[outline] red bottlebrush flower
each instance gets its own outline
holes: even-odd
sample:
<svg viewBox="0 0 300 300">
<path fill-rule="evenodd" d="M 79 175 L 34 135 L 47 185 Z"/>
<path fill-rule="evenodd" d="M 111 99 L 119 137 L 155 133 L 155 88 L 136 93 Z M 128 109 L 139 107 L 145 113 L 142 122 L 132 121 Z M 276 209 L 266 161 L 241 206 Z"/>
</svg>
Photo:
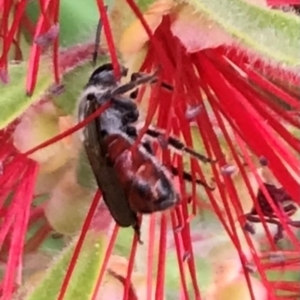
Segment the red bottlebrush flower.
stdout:
<svg viewBox="0 0 300 300">
<path fill-rule="evenodd" d="M 289 218 L 295 217 L 298 207 L 299 173 L 299 140 L 294 133 L 300 123 L 295 115 L 300 107 L 293 84 L 299 82 L 299 77 L 291 71 L 264 64 L 263 58 L 255 58 L 222 36 L 216 41 L 194 41 L 189 34 L 183 35 L 182 27 L 186 26 L 188 6 L 162 1 L 154 4 L 143 15 L 133 0 L 126 1 L 138 19 L 127 28 L 117 46 L 130 72 L 157 73 L 157 78 L 148 89 L 140 88 L 137 101 L 144 118 L 136 143 L 140 143 L 151 124 L 163 130 L 153 144 L 156 156 L 174 176 L 174 183 L 180 195 L 180 203 L 169 211 L 142 217 L 141 234 L 145 245 L 139 245 L 136 235 L 130 244 L 127 235 L 116 226 L 110 231 L 110 219 L 99 207 L 100 192 L 95 196 L 85 220 L 67 272 L 59 273 L 61 281 L 52 286 L 49 280 L 34 288 L 35 296 L 51 289 L 54 298 L 67 299 L 76 293 L 70 283 L 76 274 L 76 268 L 87 269 L 77 281 L 91 274 L 87 296 L 93 300 L 106 296 L 128 299 L 262 299 L 296 299 L 299 283 L 282 277 L 272 279 L 270 272 L 280 269 L 285 274 L 296 271 L 299 266 L 299 242 L 296 237 L 296 231 L 300 226 L 299 220 Z M 73 235 L 86 212 L 83 199 L 90 198 L 90 190 L 77 178 L 78 149 L 69 147 L 73 142 L 65 138 L 86 124 L 107 108 L 103 107 L 83 122 L 60 134 L 61 126 L 69 128 L 68 119 L 60 116 L 47 99 L 28 109 L 20 119 L 16 130 L 3 132 L 0 154 L 2 158 L 0 181 L 1 220 L 0 237 L 6 269 L 2 284 L 2 297 L 10 300 L 15 286 L 21 283 L 20 277 L 23 246 L 28 223 L 36 218 L 31 207 L 37 175 L 41 179 L 38 169 L 55 176 L 57 168 L 68 167 L 59 178 L 59 184 L 51 189 L 49 199 L 42 208 L 43 221 L 48 222 L 41 234 L 47 235 L 53 226 L 61 234 Z M 55 79 L 54 92 L 58 86 L 59 73 L 78 65 L 79 48 L 66 50 L 59 66 L 58 59 L 58 1 L 40 1 L 41 14 L 34 31 L 34 44 L 31 50 L 27 92 L 32 93 L 38 73 L 41 52 L 54 42 L 53 61 Z M 116 22 L 112 15 L 110 24 L 102 1 L 97 1 L 115 74 L 118 78 L 120 68 L 111 30 Z M 193 148 L 216 160 L 215 164 L 201 166 L 195 158 L 186 159 L 180 154 L 169 151 L 168 144 L 172 135 L 182 139 L 189 148 L 179 146 L 187 155 Z M 6 55 L 16 34 L 24 3 L 19 0 L 16 16 L 9 32 L 7 22 L 2 32 L 9 38 L 4 45 L 6 53 L 1 58 L 2 67 L 6 73 Z M 124 243 L 130 250 L 127 261 L 119 265 L 114 246 L 124 233 L 126 237 Z M 270 224 L 281 225 L 281 233 L 290 247 L 281 251 L 276 234 Z M 262 223 L 262 228 L 251 235 L 246 229 L 249 221 Z M 196 222 L 203 212 L 211 214 L 210 221 Z M 53 267 L 52 279 L 56 276 L 55 269 L 65 270 L 66 262 L 60 262 L 59 268 Z M 85 261 L 87 254 L 103 257 L 94 261 Z M 201 190 L 196 187 L 199 180 L 210 183 Z M 27 141 L 26 132 L 32 133 L 37 140 Z M 12 7 L 3 1 L 7 13 Z M 260 279 L 255 279 L 250 272 L 256 272 Z M 214 35 L 219 29 L 214 27 L 210 34 Z M 291 86 L 285 83 L 289 77 Z M 89 271 L 98 264 L 97 270 Z M 189 177 L 190 185 L 184 182 Z M 106 244 L 106 234 L 110 237 Z M 198 34 L 203 38 L 201 29 Z M 191 174 L 184 173 L 186 168 Z"/>
<path fill-rule="evenodd" d="M 2 294 L 2 299 L 11 299 L 13 291 L 18 284 L 21 284 L 22 258 L 23 247 L 31 209 L 31 201 L 32 201 L 38 168 L 37 163 L 25 157 L 21 156 L 13 158 L 10 154 L 16 151 L 10 142 L 10 132 L 2 132 L 1 138 L 2 152 L 1 158 L 2 166 L 2 174 L 0 178 L 1 190 L 1 217 L 0 244 L 3 246 L 4 241 L 6 241 L 6 245 L 9 249 L 8 255 L 6 259 L 5 272 L 5 276 L 1 286 Z M 6 248 L 2 247 L 2 256 Z M 8 195 L 10 195 L 10 200 L 6 200 Z"/>
<path fill-rule="evenodd" d="M 254 209 L 259 211 L 259 218 L 265 229 L 270 248 L 276 247 L 267 225 L 268 222 L 273 223 L 273 219 L 282 224 L 295 249 L 299 249 L 299 244 L 288 224 L 299 228 L 299 222 L 287 221 L 282 205 L 291 200 L 295 209 L 289 211 L 294 214 L 298 204 L 299 179 L 297 175 L 299 160 L 291 153 L 299 151 L 299 143 L 287 126 L 297 128 L 300 124 L 292 115 L 290 111 L 283 109 L 283 103 L 290 103 L 292 112 L 299 110 L 299 104 L 294 96 L 284 88 L 278 87 L 266 78 L 276 75 L 277 80 L 286 76 L 283 70 L 271 72 L 265 69 L 262 61 L 256 59 L 256 70 L 251 65 L 251 56 L 237 48 L 220 46 L 213 49 L 204 49 L 200 51 L 188 51 L 181 43 L 186 41 L 183 36 L 174 37 L 174 25 L 177 15 L 172 14 L 171 4 L 159 2 L 151 7 L 143 16 L 133 2 L 128 0 L 128 4 L 132 8 L 139 20 L 132 24 L 121 40 L 120 49 L 130 67 L 140 65 L 138 70 L 149 73 L 160 66 L 159 83 L 165 82 L 173 86 L 172 94 L 158 87 L 151 92 L 148 102 L 145 128 L 151 123 L 155 122 L 156 126 L 167 130 L 167 135 L 171 132 L 184 137 L 188 146 L 192 146 L 191 126 L 187 113 L 190 107 L 202 107 L 201 111 L 193 116 L 208 156 L 218 158 L 218 166 L 213 166 L 211 171 L 219 194 L 219 204 L 215 193 L 206 191 L 211 204 L 237 249 L 242 263 L 245 267 L 245 244 L 249 247 L 254 254 L 252 258 L 247 255 L 247 259 L 254 260 L 268 294 L 273 300 L 276 292 L 268 280 L 252 242 L 246 236 L 246 243 L 242 246 L 238 232 L 238 227 L 243 227 L 243 223 L 237 222 L 236 216 L 245 215 L 243 199 L 239 197 L 240 187 L 230 178 L 234 168 L 229 173 L 221 171 L 228 168 L 228 156 L 224 154 L 224 149 L 229 148 L 230 156 L 245 184 L 248 195 L 253 202 Z M 181 180 L 181 207 L 175 208 L 172 214 L 173 231 L 179 226 L 182 230 L 175 238 L 179 264 L 182 276 L 183 299 L 189 299 L 189 293 L 187 288 L 183 265 L 186 258 L 194 289 L 192 298 L 200 298 L 200 291 L 197 283 L 191 234 L 185 224 L 190 218 L 188 212 L 189 204 L 184 199 L 189 198 Z M 258 161 L 252 161 L 255 155 L 259 157 L 263 156 L 267 158 L 269 166 L 277 179 L 267 185 L 266 178 L 259 177 L 255 168 L 260 167 Z M 191 164 L 192 178 L 203 178 L 203 174 L 196 163 L 192 160 Z M 173 159 L 165 155 L 165 163 L 177 162 L 177 168 L 182 171 L 182 160 L 175 155 Z M 194 187 L 193 190 L 191 207 L 193 215 L 198 213 Z M 245 163 L 258 182 L 255 188 L 249 179 L 249 175 Z M 273 214 L 271 220 L 267 220 L 268 213 L 263 203 L 265 199 Z M 251 280 L 246 276 L 251 297 L 258 297 L 251 288 Z M 135 54 L 142 50 L 146 53 L 143 60 Z M 160 249 L 160 260 L 164 261 L 164 250 Z M 158 283 L 155 294 L 158 295 L 162 285 Z M 280 94 L 281 104 L 273 99 Z M 163 281 L 163 272 L 159 274 L 158 282 Z M 279 192 L 289 196 L 284 198 L 278 197 Z M 295 74 L 294 83 L 300 80 Z M 281 183 L 281 187 L 276 187 L 277 180 Z M 151 291 L 147 291 L 150 300 Z M 220 131 L 218 136 L 215 127 Z M 252 158 L 248 155 L 250 150 Z"/>
</svg>

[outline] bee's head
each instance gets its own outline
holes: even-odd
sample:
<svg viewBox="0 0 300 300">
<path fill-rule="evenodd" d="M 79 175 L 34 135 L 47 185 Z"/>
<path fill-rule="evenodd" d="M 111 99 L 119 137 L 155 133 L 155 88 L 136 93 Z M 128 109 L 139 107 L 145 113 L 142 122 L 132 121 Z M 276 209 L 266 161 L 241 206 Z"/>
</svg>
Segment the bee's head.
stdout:
<svg viewBox="0 0 300 300">
<path fill-rule="evenodd" d="M 89 80 L 88 84 L 91 85 L 115 85 L 119 81 L 115 76 L 113 66 L 110 62 L 106 64 L 102 65 L 95 70 L 90 77 Z M 123 77 L 127 75 L 128 69 L 121 65 L 120 68 L 121 73 L 121 77 Z"/>
</svg>

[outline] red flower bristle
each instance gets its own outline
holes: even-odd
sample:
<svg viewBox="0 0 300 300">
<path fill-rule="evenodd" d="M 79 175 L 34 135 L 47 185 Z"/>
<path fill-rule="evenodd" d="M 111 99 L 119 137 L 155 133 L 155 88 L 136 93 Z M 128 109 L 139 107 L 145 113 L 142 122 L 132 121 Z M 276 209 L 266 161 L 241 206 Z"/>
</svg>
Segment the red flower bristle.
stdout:
<svg viewBox="0 0 300 300">
<path fill-rule="evenodd" d="M 160 300 L 164 299 L 163 295 L 165 295 L 165 289 L 164 285 L 165 281 L 165 277 L 166 257 L 167 235 L 167 222 L 166 215 L 162 213 L 160 220 L 160 236 L 158 253 L 157 272 L 156 284 L 155 295 L 155 299 Z"/>
<path fill-rule="evenodd" d="M 134 269 L 134 265 L 135 261 L 136 253 L 138 243 L 138 239 L 137 235 L 134 235 L 133 239 L 130 253 L 129 258 L 128 267 L 125 281 L 124 288 L 123 300 L 129 300 L 131 299 L 129 295 L 130 290 L 131 286 L 131 279 L 132 273 Z"/>
<path fill-rule="evenodd" d="M 183 261 L 186 256 L 184 263 L 187 263 L 193 286 L 195 299 L 201 299 L 200 292 L 197 282 L 196 274 L 195 269 L 195 263 L 192 243 L 189 222 L 190 217 L 189 215 L 186 203 L 182 201 L 182 207 L 180 211 L 183 219 L 183 225 L 181 229 L 177 234 L 181 236 L 181 240 L 183 248 L 183 253 L 177 252 L 183 254 L 182 259 Z M 185 185 L 183 181 L 182 176 L 180 176 L 180 194 L 182 199 L 187 199 L 187 193 L 186 195 Z M 183 161 L 182 157 L 177 156 L 177 163 L 179 174 L 183 174 Z M 188 144 L 191 145 L 191 138 L 190 140 Z M 180 249 L 175 249 L 178 251 Z"/>
<path fill-rule="evenodd" d="M 220 47 L 213 50 L 216 51 L 221 55 L 228 57 L 234 64 L 240 67 L 242 66 L 246 66 L 250 69 L 255 70 L 259 72 L 268 78 L 275 80 L 278 80 L 289 83 L 289 85 L 293 85 L 298 86 L 300 78 L 298 73 L 288 68 L 285 68 L 281 66 L 277 66 L 269 63 L 265 61 L 262 58 L 256 57 L 255 60 L 251 54 L 236 47 L 230 47 L 232 48 L 224 47 Z"/>
<path fill-rule="evenodd" d="M 107 103 L 101 106 L 101 107 L 88 117 L 84 120 L 80 122 L 76 125 L 67 130 L 40 144 L 24 153 L 24 155 L 28 156 L 32 154 L 37 151 L 57 142 L 70 135 L 82 128 L 87 124 L 93 120 L 109 107 L 110 103 Z"/>
<path fill-rule="evenodd" d="M 173 74 L 174 69 L 163 47 L 161 42 L 152 32 L 144 18 L 142 13 L 137 5 L 134 1 L 130 0 L 126 0 L 126 1 L 136 16 L 140 21 L 144 28 L 146 32 L 149 36 L 151 44 L 155 47 L 156 53 L 156 54 L 159 58 L 161 61 L 161 63 L 164 67 L 164 71 L 163 69 L 164 74 Z"/>
<path fill-rule="evenodd" d="M 28 253 L 36 251 L 36 249 L 38 249 L 45 240 L 48 237 L 52 230 L 51 226 L 49 224 L 45 223 L 45 221 L 43 218 L 44 224 L 42 224 L 31 238 L 27 240 L 25 245 L 24 248 L 24 253 Z"/>
<path fill-rule="evenodd" d="M 18 9 L 15 13 L 16 18 L 17 16 L 17 21 L 12 24 L 12 27 L 9 31 L 9 16 L 13 8 L 14 3 L 11 1 L 2 1 L 0 4 L 1 9 L 2 13 L 1 18 L 1 33 L 3 37 L 2 54 L 0 58 L 0 70 L 7 72 L 7 66 L 8 64 L 7 59 L 7 55 L 12 43 L 14 39 L 14 36 L 18 28 L 18 24 L 19 18 L 18 18 L 23 12 L 25 8 L 25 5 L 26 1 L 24 0 L 19 4 Z"/>
<path fill-rule="evenodd" d="M 54 75 L 55 83 L 58 84 L 59 84 L 60 80 L 60 76 L 59 63 L 58 58 L 59 60 L 59 34 L 55 37 L 53 47 L 53 63 Z M 54 4 L 55 5 L 55 9 L 53 11 L 53 23 L 55 24 L 59 24 L 59 15 L 60 1 L 58 0 L 56 0 Z"/>
<path fill-rule="evenodd" d="M 106 8 L 104 4 L 104 1 L 100 0 L 97 0 L 97 3 L 99 11 L 99 15 L 101 16 L 101 20 L 103 27 L 103 29 L 106 39 L 112 64 L 114 69 L 115 75 L 118 79 L 120 76 L 120 66 L 119 64 L 117 55 L 116 50 L 113 39 L 109 22 L 108 17 L 106 12 Z"/>
<path fill-rule="evenodd" d="M 43 219 L 44 215 L 44 208 L 42 206 L 38 206 L 33 208 L 32 208 L 30 212 L 30 220 L 28 225 L 30 226 L 31 225 L 35 223 L 39 220 Z M 35 199 L 38 196 L 34 196 Z"/>
<path fill-rule="evenodd" d="M 130 285 L 128 289 L 128 298 L 131 300 L 138 300 L 138 298 L 136 294 L 135 290 L 132 284 L 130 282 Z M 123 285 L 124 287 L 126 283 L 126 279 L 123 276 L 119 275 L 115 272 L 111 270 L 108 270 L 108 273 L 120 281 Z"/>
<path fill-rule="evenodd" d="M 14 189 L 15 190 L 11 205 L 5 218 L 5 226 L 0 230 L 1 242 L 8 233 L 10 234 L 10 249 L 6 265 L 5 276 L 3 282 L 3 288 L 2 299 L 11 299 L 15 286 L 15 282 L 17 274 L 17 269 L 21 266 L 24 241 L 27 228 L 30 211 L 30 209 L 37 172 L 37 163 L 30 161 L 23 161 L 23 165 L 25 168 L 18 184 Z M 9 232 L 6 230 L 9 229 Z"/>
<path fill-rule="evenodd" d="M 21 21 L 21 28 L 26 31 L 25 32 L 29 34 L 30 37 L 33 37 L 34 35 L 35 26 L 34 25 L 31 19 L 25 14 L 23 14 Z"/>
<path fill-rule="evenodd" d="M 107 267 L 108 262 L 113 250 L 115 244 L 119 229 L 119 225 L 115 225 L 108 244 L 105 253 L 103 261 L 103 263 L 100 270 L 99 275 L 97 279 L 95 287 L 93 291 L 92 300 L 97 300 L 98 296 L 98 292 L 101 286 Z M 64 298 L 59 298 L 62 299 Z"/>
<path fill-rule="evenodd" d="M 64 296 L 66 292 L 74 270 L 76 265 L 77 260 L 80 254 L 81 249 L 83 245 L 84 240 L 89 229 L 94 215 L 99 204 L 100 199 L 101 195 L 99 191 L 95 195 L 86 218 L 82 227 L 80 235 L 72 256 L 61 287 L 57 299 L 60 300 L 64 299 Z"/>
<path fill-rule="evenodd" d="M 182 223 L 180 220 L 180 218 L 176 217 L 176 215 L 181 213 L 180 208 L 176 208 L 171 214 L 172 225 L 173 229 L 173 233 L 176 251 L 178 265 L 179 269 L 180 277 L 180 293 L 184 296 L 183 299 L 189 299 L 186 276 L 184 270 L 184 266 L 183 257 L 184 253 L 182 245 L 180 238 L 180 232 L 182 227 Z"/>
<path fill-rule="evenodd" d="M 50 29 L 53 24 L 57 24 L 59 10 L 58 9 L 59 4 L 57 0 L 45 0 L 40 2 L 40 8 L 41 14 L 37 22 L 33 39 L 35 41 L 39 39 L 43 34 L 45 35 Z M 31 48 L 29 60 L 29 66 L 27 79 L 26 86 L 27 95 L 31 95 L 35 87 L 38 75 L 39 65 L 40 59 L 42 52 L 42 48 L 44 44 L 42 45 L 38 43 L 34 43 Z M 53 56 L 54 67 L 55 71 L 55 81 L 58 82 L 58 70 L 57 57 Z M 58 55 L 57 49 L 54 45 L 54 49 L 53 54 Z M 50 20 L 50 14 L 51 16 L 53 20 Z M 57 37 L 53 39 L 57 41 Z M 54 42 L 52 40 L 49 42 Z M 52 14 L 51 12 L 55 12 Z"/>
<path fill-rule="evenodd" d="M 258 154 L 263 154 L 268 157 L 271 166 L 277 167 L 273 169 L 275 175 L 283 184 L 286 188 L 287 191 L 296 202 L 297 197 L 296 197 L 298 186 L 293 178 L 284 166 L 278 156 L 274 151 L 275 143 L 276 138 L 275 138 L 274 133 L 270 134 L 267 134 L 268 131 L 267 126 L 259 116 L 252 106 L 251 107 L 247 99 L 232 86 L 230 88 L 225 84 L 224 77 L 221 76 L 217 69 L 202 56 L 202 60 L 203 70 L 210 70 L 210 73 L 205 73 L 206 80 L 208 81 L 215 92 L 217 97 L 221 100 L 219 104 L 223 106 L 225 111 L 229 114 L 231 118 L 235 118 L 235 122 L 239 125 L 244 135 L 243 138 L 252 149 Z M 295 158 L 291 158 L 293 162 L 292 167 L 297 165 Z M 249 124 L 253 125 L 250 132 L 249 129 Z"/>
</svg>

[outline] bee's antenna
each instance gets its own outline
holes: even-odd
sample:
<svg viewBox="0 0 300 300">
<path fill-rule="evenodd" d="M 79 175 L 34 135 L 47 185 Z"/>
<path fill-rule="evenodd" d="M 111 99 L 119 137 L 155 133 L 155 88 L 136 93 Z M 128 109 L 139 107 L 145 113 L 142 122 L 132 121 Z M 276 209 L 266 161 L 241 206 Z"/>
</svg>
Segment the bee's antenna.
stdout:
<svg viewBox="0 0 300 300">
<path fill-rule="evenodd" d="M 96 35 L 95 39 L 94 50 L 92 60 L 92 64 L 95 68 L 95 66 L 97 62 L 98 54 L 98 50 L 100 42 L 101 33 L 102 27 L 102 22 L 100 18 L 99 21 L 97 25 Z M 109 6 L 105 6 L 106 12 Z"/>
</svg>

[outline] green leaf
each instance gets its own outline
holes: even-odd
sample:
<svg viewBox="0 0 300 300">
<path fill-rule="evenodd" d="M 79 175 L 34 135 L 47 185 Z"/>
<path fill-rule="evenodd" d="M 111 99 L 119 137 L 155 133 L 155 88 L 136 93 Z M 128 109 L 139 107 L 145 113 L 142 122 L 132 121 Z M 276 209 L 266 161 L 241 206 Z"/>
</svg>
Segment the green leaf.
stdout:
<svg viewBox="0 0 300 300">
<path fill-rule="evenodd" d="M 250 4 L 243 0 L 189 0 L 188 3 L 195 8 L 196 12 L 204 13 L 208 17 L 216 22 L 230 34 L 238 39 L 242 44 L 276 62 L 282 63 L 292 67 L 299 66 L 300 62 L 299 56 L 300 42 L 300 18 L 296 16 L 279 11 L 267 9 Z"/>
<path fill-rule="evenodd" d="M 291 271 L 279 270 L 280 271 L 274 270 L 272 270 L 267 272 L 267 276 L 268 280 L 277 282 L 278 281 L 287 281 L 285 282 L 295 281 L 295 282 L 299 281 L 299 272 L 295 271 Z"/>
<path fill-rule="evenodd" d="M 266 272 L 267 278 L 272 282 L 287 282 L 292 283 L 292 282 L 296 285 L 298 284 L 300 279 L 299 272 L 297 271 L 288 271 L 283 269 L 281 270 L 273 270 Z M 277 296 L 281 295 L 282 296 L 289 293 L 290 292 L 278 289 L 277 294 Z"/>
<path fill-rule="evenodd" d="M 40 67 L 36 86 L 32 97 L 26 96 L 24 88 L 27 74 L 27 63 L 22 63 L 20 64 L 11 64 L 9 67 L 10 80 L 9 84 L 1 86 L 0 111 L 0 129 L 5 128 L 10 123 L 20 116 L 30 105 L 41 99 L 48 89 L 53 83 L 53 78 L 49 72 L 47 67 L 47 63 L 42 64 Z M 58 96 L 53 96 L 53 101 L 56 106 L 61 109 L 64 115 L 73 114 L 75 109 L 77 100 L 80 93 L 93 69 L 90 62 L 89 62 L 72 70 L 65 74 L 61 83 L 65 85 L 65 92 Z M 102 56 L 100 62 L 101 63 L 107 60 L 107 56 Z"/>
<path fill-rule="evenodd" d="M 178 262 L 175 250 L 169 251 L 168 249 L 168 253 L 166 259 L 166 277 L 165 275 L 166 283 L 166 289 L 167 299 L 173 299 L 179 292 L 181 284 L 181 281 L 179 269 Z M 205 293 L 212 283 L 213 277 L 212 269 L 209 261 L 204 258 L 199 258 L 201 257 L 196 256 L 194 260 L 195 262 L 195 267 L 198 285 L 201 291 L 201 293 Z M 190 294 L 191 300 L 193 297 L 193 288 L 186 261 L 184 262 L 185 268 L 185 276 Z"/>
<path fill-rule="evenodd" d="M 70 115 L 74 114 L 75 118 L 77 117 L 76 105 L 79 97 L 91 74 L 95 68 L 92 66 L 91 61 L 87 61 L 87 62 L 80 66 L 79 66 L 65 74 L 62 79 L 61 83 L 64 87 L 64 93 L 52 97 L 53 101 L 57 108 L 61 110 L 64 115 Z M 103 55 L 98 60 L 97 65 L 100 65 L 108 61 L 110 59 L 108 57 Z"/>
<path fill-rule="evenodd" d="M 77 260 L 76 265 L 69 288 L 68 288 L 64 299 L 68 300 L 79 299 L 91 299 L 91 298 L 96 281 L 99 275 L 100 269 L 103 262 L 106 247 L 105 238 L 94 240 L 94 237 L 88 235 L 84 247 L 81 252 L 80 258 Z"/>
<path fill-rule="evenodd" d="M 166 257 L 166 265 L 165 269 L 166 275 L 165 273 L 166 285 L 166 291 L 167 299 L 172 299 L 177 293 L 177 296 L 180 289 L 180 287 L 181 281 L 179 269 L 178 262 L 175 251 L 173 249 L 172 253 L 171 250 Z"/>
<path fill-rule="evenodd" d="M 90 299 L 103 261 L 106 244 L 106 239 L 92 232 L 89 232 L 82 248 L 64 298 L 65 300 L 78 299 Z M 23 298 L 27 300 L 53 300 L 57 298 L 60 289 L 73 252 L 76 245 L 76 239 L 60 255 L 58 259 L 54 261 L 52 266 L 47 270 L 44 277 L 34 286 L 28 286 L 29 284 L 21 289 L 28 291 L 28 294 Z"/>
<path fill-rule="evenodd" d="M 52 77 L 46 70 L 45 65 L 40 67 L 40 69 L 36 87 L 32 96 L 30 97 L 26 96 L 24 88 L 26 79 L 27 66 L 24 62 L 20 64 L 10 65 L 9 68 L 9 73 L 11 78 L 10 83 L 4 86 L 1 86 L 0 109 L 0 129 L 5 127 L 14 120 L 22 114 L 29 106 L 35 102 L 40 99 L 45 92 L 50 86 L 53 81 Z"/>
<path fill-rule="evenodd" d="M 137 1 L 136 5 L 137 4 L 141 12 L 142 12 L 146 11 L 149 6 L 155 2 L 156 1 L 150 0 L 151 1 L 147 0 L 137 0 L 136 3 Z"/>
<path fill-rule="evenodd" d="M 210 288 L 213 283 L 213 272 L 210 261 L 209 261 L 204 258 L 200 258 L 196 256 L 195 261 L 195 266 L 197 278 L 198 285 L 202 293 L 205 293 Z"/>
<path fill-rule="evenodd" d="M 75 44 L 86 40 L 87 39 L 95 39 L 97 25 L 99 20 L 99 12 L 97 6 L 96 1 L 92 0 L 79 1 L 67 0 L 60 0 L 60 14 L 59 18 L 60 32 L 60 46 L 67 46 Z M 26 11 L 27 14 L 35 23 L 40 14 L 38 1 L 30 1 L 27 6 Z"/>
<path fill-rule="evenodd" d="M 120 227 L 119 229 L 119 233 L 117 237 L 114 250 L 115 254 L 125 257 L 129 257 L 131 249 L 132 242 L 134 235 L 134 231 L 131 227 L 127 228 L 124 228 Z"/>
<path fill-rule="evenodd" d="M 64 246 L 64 242 L 63 238 L 55 238 L 51 235 L 49 235 L 43 242 L 40 246 L 39 250 L 50 252 L 51 251 L 60 251 L 62 250 Z M 35 236 L 40 228 L 44 225 L 43 221 L 39 222 L 36 222 L 28 228 L 27 234 L 26 235 L 26 239 L 27 241 Z"/>
<path fill-rule="evenodd" d="M 64 241 L 63 237 L 56 238 L 51 235 L 46 239 L 44 240 L 40 247 L 41 250 L 50 252 L 51 251 L 60 251 L 63 249 L 64 245 Z"/>
</svg>

